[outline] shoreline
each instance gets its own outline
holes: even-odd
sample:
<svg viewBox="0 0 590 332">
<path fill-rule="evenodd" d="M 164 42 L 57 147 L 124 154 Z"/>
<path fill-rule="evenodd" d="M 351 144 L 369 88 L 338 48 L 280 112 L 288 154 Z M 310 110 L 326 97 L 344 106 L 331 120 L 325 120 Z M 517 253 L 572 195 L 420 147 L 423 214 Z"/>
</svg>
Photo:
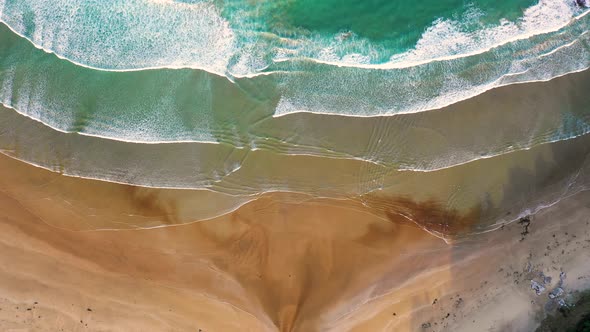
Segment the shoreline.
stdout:
<svg viewBox="0 0 590 332">
<path fill-rule="evenodd" d="M 230 214 L 207 221 L 154 229 L 117 231 L 94 231 L 84 228 L 105 220 L 132 225 L 164 220 L 175 222 L 190 215 L 177 204 L 181 197 L 162 189 L 158 193 L 90 180 L 72 179 L 12 160 L 3 162 L 0 198 L 0 245 L 3 251 L 0 273 L 0 327 L 7 330 L 29 328 L 35 331 L 74 330 L 83 327 L 89 331 L 194 330 L 196 325 L 204 331 L 228 331 L 240 326 L 253 331 L 377 330 L 396 331 L 467 331 L 503 326 L 503 331 L 523 331 L 536 327 L 548 303 L 554 303 L 547 295 L 556 286 L 562 271 L 567 275 L 561 286 L 565 294 L 590 287 L 590 267 L 583 264 L 590 241 L 587 223 L 589 192 L 579 193 L 533 216 L 528 233 L 522 240 L 523 225 L 514 222 L 500 230 L 474 236 L 455 244 L 448 244 L 416 227 L 383 220 L 338 202 L 289 199 L 269 195 L 246 204 Z M 552 278 L 540 296 L 531 288 L 531 279 L 541 283 L 540 274 Z M 71 202 L 56 194 L 74 192 L 80 199 Z"/>
</svg>

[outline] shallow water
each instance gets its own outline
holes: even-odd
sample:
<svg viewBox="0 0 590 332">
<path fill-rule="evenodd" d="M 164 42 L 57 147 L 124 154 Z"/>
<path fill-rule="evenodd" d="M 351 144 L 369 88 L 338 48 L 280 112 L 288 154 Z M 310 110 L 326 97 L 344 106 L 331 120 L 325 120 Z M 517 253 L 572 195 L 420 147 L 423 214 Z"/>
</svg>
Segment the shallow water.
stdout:
<svg viewBox="0 0 590 332">
<path fill-rule="evenodd" d="M 215 204 L 204 209 L 193 211 L 191 221 L 209 218 L 226 213 L 268 192 L 291 192 L 358 202 L 369 212 L 399 222 L 415 222 L 442 236 L 452 236 L 492 229 L 587 188 L 590 163 L 588 150 L 590 135 L 556 142 L 429 172 L 401 170 L 360 160 L 282 154 L 271 151 L 238 149 L 226 144 L 177 143 L 159 144 L 131 143 L 56 131 L 9 109 L 4 109 L 0 114 L 0 148 L 3 153 L 21 160 L 67 175 L 160 188 L 205 189 L 201 202 L 213 200 Z M 397 221 L 398 213 L 405 217 Z"/>
<path fill-rule="evenodd" d="M 143 186 L 203 190 L 223 203 L 217 213 L 213 208 L 195 212 L 194 220 L 223 214 L 267 192 L 287 192 L 356 201 L 384 219 L 402 215 L 440 235 L 484 231 L 585 189 L 590 118 L 590 39 L 588 10 L 568 1 L 523 0 L 506 2 L 449 0 L 412 3 L 373 1 L 357 2 L 311 1 L 129 1 L 48 3 L 40 0 L 0 0 L 0 108 L 0 147 L 6 155 L 67 175 Z"/>
</svg>

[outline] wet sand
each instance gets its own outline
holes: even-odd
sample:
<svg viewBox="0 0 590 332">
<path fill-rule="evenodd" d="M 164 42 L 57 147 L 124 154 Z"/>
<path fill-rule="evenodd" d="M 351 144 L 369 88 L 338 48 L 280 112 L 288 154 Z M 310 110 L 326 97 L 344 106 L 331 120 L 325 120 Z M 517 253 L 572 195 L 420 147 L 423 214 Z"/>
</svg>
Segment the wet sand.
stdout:
<svg viewBox="0 0 590 332">
<path fill-rule="evenodd" d="M 559 298 L 569 302 L 568 293 L 590 286 L 590 204 L 590 193 L 577 194 L 535 215 L 523 236 L 524 224 L 513 223 L 499 230 L 449 244 L 410 224 L 396 222 L 367 213 L 358 203 L 332 200 L 310 200 L 303 196 L 267 194 L 222 217 L 191 223 L 190 212 L 201 204 L 215 204 L 215 197 L 200 201 L 204 194 L 180 190 L 157 190 L 65 177 L 0 155 L 0 329 L 8 331 L 409 331 L 532 331 L 545 312 L 555 310 Z M 559 285 L 561 271 L 563 295 L 551 300 L 547 294 Z M 531 287 L 531 279 L 547 288 L 538 296 Z M 161 224 L 170 226 L 147 229 Z"/>
</svg>

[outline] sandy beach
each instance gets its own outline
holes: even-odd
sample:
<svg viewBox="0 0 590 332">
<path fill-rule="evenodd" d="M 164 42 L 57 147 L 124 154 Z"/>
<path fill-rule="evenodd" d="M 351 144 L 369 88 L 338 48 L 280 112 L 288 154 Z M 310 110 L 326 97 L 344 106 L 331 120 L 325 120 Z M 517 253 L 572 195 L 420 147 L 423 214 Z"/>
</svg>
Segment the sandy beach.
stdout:
<svg viewBox="0 0 590 332">
<path fill-rule="evenodd" d="M 191 196 L 185 191 L 137 188 L 116 184 L 66 177 L 2 156 L 0 160 L 0 294 L 0 329 L 7 331 L 410 331 L 532 331 L 546 312 L 555 311 L 558 300 L 569 301 L 570 293 L 590 286 L 590 266 L 584 264 L 590 256 L 589 193 L 580 193 L 544 210 L 532 217 L 527 234 L 522 235 L 525 224 L 514 223 L 499 230 L 449 244 L 414 226 L 396 223 L 369 214 L 356 204 L 340 201 L 310 200 L 292 195 L 269 194 L 245 205 L 234 212 L 211 220 L 191 223 L 181 200 Z M 547 295 L 559 285 L 564 293 L 552 299 Z M 538 296 L 531 287 L 532 280 L 544 288 Z M 167 220 L 169 227 L 141 229 Z"/>
<path fill-rule="evenodd" d="M 283 0 L 270 1 L 160 0 L 140 1 L 0 0 L 0 332 L 68 331 L 141 332 L 575 332 L 590 328 L 590 0 L 427 1 Z"/>
</svg>

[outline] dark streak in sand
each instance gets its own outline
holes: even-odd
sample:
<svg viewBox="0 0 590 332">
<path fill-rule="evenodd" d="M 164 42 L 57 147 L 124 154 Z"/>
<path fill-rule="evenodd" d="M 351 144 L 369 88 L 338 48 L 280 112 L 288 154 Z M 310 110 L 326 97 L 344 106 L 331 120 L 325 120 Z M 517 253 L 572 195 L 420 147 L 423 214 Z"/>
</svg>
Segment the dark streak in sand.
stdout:
<svg viewBox="0 0 590 332">
<path fill-rule="evenodd" d="M 388 220 L 397 224 L 413 224 L 417 225 L 421 228 L 434 232 L 441 235 L 450 237 L 468 234 L 474 227 L 480 219 L 480 210 L 479 206 L 474 207 L 463 213 L 455 209 L 445 207 L 439 202 L 432 200 L 417 202 L 409 198 L 405 197 L 365 196 L 364 203 L 372 209 L 384 213 Z"/>
<path fill-rule="evenodd" d="M 128 185 L 124 187 L 129 194 L 129 199 L 131 204 L 136 207 L 139 213 L 144 216 L 155 217 L 161 217 L 166 224 L 178 224 L 177 215 L 177 207 L 173 202 L 161 199 L 158 194 L 158 190 L 156 190 L 149 188 L 136 187 Z"/>
</svg>

